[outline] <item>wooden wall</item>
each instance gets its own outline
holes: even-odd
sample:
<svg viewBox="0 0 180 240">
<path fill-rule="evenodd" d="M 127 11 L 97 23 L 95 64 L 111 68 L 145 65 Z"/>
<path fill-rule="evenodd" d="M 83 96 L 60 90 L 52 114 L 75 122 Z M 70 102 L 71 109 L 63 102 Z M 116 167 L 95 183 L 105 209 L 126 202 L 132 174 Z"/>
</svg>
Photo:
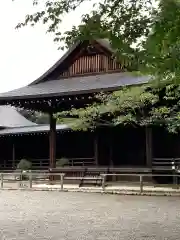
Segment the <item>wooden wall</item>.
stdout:
<svg viewBox="0 0 180 240">
<path fill-rule="evenodd" d="M 83 56 L 77 59 L 67 70 L 60 74 L 60 77 L 69 77 L 77 75 L 85 74 L 90 73 L 96 73 L 107 72 L 115 70 L 121 70 L 121 65 L 115 61 L 112 57 L 101 54 L 96 54 L 98 55 Z"/>
</svg>

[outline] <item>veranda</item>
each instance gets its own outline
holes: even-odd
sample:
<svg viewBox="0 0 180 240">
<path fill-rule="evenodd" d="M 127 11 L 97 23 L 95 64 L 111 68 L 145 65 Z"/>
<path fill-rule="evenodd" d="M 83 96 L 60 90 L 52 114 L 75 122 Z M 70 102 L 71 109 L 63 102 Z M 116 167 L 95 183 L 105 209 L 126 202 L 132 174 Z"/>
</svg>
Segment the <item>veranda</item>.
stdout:
<svg viewBox="0 0 180 240">
<path fill-rule="evenodd" d="M 146 136 L 146 129 L 142 128 L 127 128 L 123 127 L 109 128 L 100 128 L 94 131 L 74 131 L 67 127 L 65 129 L 64 125 L 57 125 L 56 129 L 56 161 L 63 158 L 66 159 L 65 167 L 85 167 L 93 167 L 97 168 L 100 167 L 117 168 L 122 170 L 120 171 L 129 171 L 136 172 L 145 171 L 150 172 L 154 170 L 170 170 L 171 164 L 170 160 L 180 156 L 179 147 L 180 142 L 177 135 L 171 135 L 162 129 L 152 129 L 152 142 L 149 142 Z M 1 170 L 7 170 L 16 169 L 17 165 L 21 159 L 26 159 L 32 162 L 32 168 L 38 170 L 45 170 L 49 169 L 49 133 L 48 126 L 44 125 L 42 126 L 34 126 L 28 127 L 28 132 L 26 131 L 27 127 L 15 128 L 0 130 L 0 144 L 1 148 L 0 159 L 0 166 Z M 147 153 L 149 146 L 151 144 L 152 154 L 150 157 L 151 161 L 147 157 Z M 162 164 L 161 159 L 169 160 L 169 162 Z M 21 131 L 23 128 L 24 132 Z M 167 168 L 169 164 L 169 169 Z"/>
</svg>

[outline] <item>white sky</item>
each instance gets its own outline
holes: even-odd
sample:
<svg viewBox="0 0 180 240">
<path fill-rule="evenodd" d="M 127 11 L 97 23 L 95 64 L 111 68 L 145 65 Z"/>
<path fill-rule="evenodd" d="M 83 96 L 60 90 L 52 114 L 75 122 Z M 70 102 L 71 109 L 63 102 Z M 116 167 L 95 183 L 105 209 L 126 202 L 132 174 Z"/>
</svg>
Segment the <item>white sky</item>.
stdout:
<svg viewBox="0 0 180 240">
<path fill-rule="evenodd" d="M 63 55 L 62 51 L 56 49 L 59 47 L 53 42 L 53 36 L 49 34 L 46 34 L 46 26 L 40 24 L 35 27 L 26 27 L 22 29 L 16 30 L 15 25 L 23 20 L 25 15 L 33 11 L 32 0 L 1 0 L 0 9 L 0 92 L 5 92 L 17 88 L 24 86 L 33 81 L 46 71 L 50 67 Z M 80 23 L 80 16 L 85 13 L 90 9 L 92 4 L 86 3 L 77 11 L 64 19 L 61 28 L 65 30 L 69 29 L 72 25 Z"/>
</svg>

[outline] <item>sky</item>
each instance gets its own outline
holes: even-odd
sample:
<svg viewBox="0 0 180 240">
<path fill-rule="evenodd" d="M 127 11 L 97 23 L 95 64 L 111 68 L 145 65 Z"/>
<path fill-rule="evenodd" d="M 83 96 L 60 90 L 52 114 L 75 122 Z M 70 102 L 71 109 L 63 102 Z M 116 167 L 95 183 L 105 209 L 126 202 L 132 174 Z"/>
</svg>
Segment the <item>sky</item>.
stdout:
<svg viewBox="0 0 180 240">
<path fill-rule="evenodd" d="M 46 33 L 47 28 L 44 24 L 39 24 L 34 27 L 27 27 L 17 30 L 15 26 L 24 19 L 25 15 L 34 11 L 34 9 L 32 6 L 32 0 L 1 0 L 0 11 L 0 92 L 4 92 L 18 88 L 26 85 L 33 81 L 40 76 L 58 60 L 63 54 L 62 50 L 58 50 L 58 45 L 53 42 L 53 35 Z M 85 13 L 85 9 L 90 9 L 93 3 L 85 3 L 75 12 L 65 17 L 61 26 L 61 30 L 66 30 L 70 29 L 74 25 L 78 25 L 80 22 L 80 16 Z"/>
</svg>

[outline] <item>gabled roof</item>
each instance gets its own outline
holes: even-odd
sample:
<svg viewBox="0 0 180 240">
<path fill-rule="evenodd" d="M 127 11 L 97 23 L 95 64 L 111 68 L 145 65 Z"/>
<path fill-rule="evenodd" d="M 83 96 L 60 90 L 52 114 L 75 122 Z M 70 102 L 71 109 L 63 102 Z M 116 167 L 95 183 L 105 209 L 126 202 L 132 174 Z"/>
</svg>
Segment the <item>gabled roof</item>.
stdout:
<svg viewBox="0 0 180 240">
<path fill-rule="evenodd" d="M 0 106 L 0 128 L 12 128 L 26 126 L 34 126 L 37 124 L 28 120 L 23 116 L 14 108 L 10 106 Z"/>
<path fill-rule="evenodd" d="M 57 80 L 53 80 L 20 88 L 16 90 L 10 91 L 6 93 L 0 94 L 0 100 L 4 101 L 20 99 L 30 99 L 46 97 L 54 97 L 81 94 L 91 93 L 105 91 L 111 91 L 116 90 L 121 87 L 146 83 L 149 81 L 149 77 L 143 76 L 134 76 L 129 73 L 113 73 L 109 74 L 103 74 L 86 76 L 82 76 L 76 77 Z"/>
<path fill-rule="evenodd" d="M 134 76 L 129 73 L 116 73 L 118 72 L 110 73 L 102 73 L 98 75 L 82 76 L 75 76 L 71 78 L 62 78 L 57 80 L 57 77 L 53 78 L 54 71 L 62 67 L 61 63 L 65 64 L 65 60 L 71 58 L 71 54 L 78 47 L 80 48 L 84 42 L 79 41 L 72 46 L 49 70 L 36 80 L 27 86 L 15 90 L 0 94 L 0 100 L 1 104 L 5 104 L 9 101 L 18 100 L 22 100 L 40 98 L 54 97 L 65 96 L 69 96 L 81 94 L 93 93 L 117 90 L 119 87 L 126 86 L 146 83 L 149 81 L 149 77 L 142 77 Z M 113 53 L 110 43 L 107 39 L 101 39 L 96 41 L 99 45 L 109 53 Z"/>
<path fill-rule="evenodd" d="M 40 83 L 50 74 L 64 62 L 70 55 L 79 45 L 83 43 L 84 42 L 78 41 L 76 43 L 72 45 L 58 61 L 47 71 L 41 76 L 37 79 L 31 83 L 30 82 L 29 86 Z M 110 43 L 108 39 L 99 39 L 95 41 L 98 43 L 107 50 L 112 53 L 113 51 L 111 47 Z"/>
</svg>

